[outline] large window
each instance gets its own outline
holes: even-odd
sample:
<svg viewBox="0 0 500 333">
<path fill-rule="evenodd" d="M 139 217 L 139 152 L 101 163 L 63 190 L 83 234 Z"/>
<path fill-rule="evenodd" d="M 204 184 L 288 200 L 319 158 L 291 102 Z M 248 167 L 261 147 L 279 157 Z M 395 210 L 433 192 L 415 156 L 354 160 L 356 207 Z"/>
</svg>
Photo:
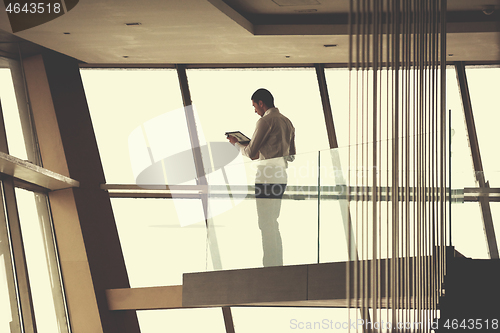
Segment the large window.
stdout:
<svg viewBox="0 0 500 333">
<path fill-rule="evenodd" d="M 82 69 L 81 71 L 107 183 L 136 184 L 196 184 L 194 170 L 190 177 L 179 179 L 178 174 L 189 173 L 190 164 L 183 162 L 183 155 L 192 155 L 188 120 L 183 107 L 176 70 L 144 69 L 100 70 Z M 179 284 L 182 272 L 209 269 L 253 267 L 258 266 L 261 259 L 260 239 L 254 200 L 246 200 L 233 209 L 220 208 L 231 204 L 232 198 L 211 200 L 209 222 L 213 226 L 207 238 L 202 200 L 177 198 L 151 201 L 147 199 L 113 199 L 113 206 L 129 275 L 133 286 Z M 224 178 L 232 173 L 228 166 L 224 171 L 211 169 L 215 143 L 227 143 L 224 132 L 238 129 L 251 137 L 258 119 L 251 102 L 251 95 L 258 88 L 265 87 L 273 93 L 276 105 L 293 123 L 296 129 L 297 160 L 291 164 L 289 171 L 290 185 L 316 185 L 318 150 L 328 149 L 328 141 L 315 70 L 311 68 L 255 68 L 251 69 L 187 69 L 187 75 L 199 143 L 201 147 L 211 147 L 212 158 L 203 156 L 210 184 L 224 185 Z M 283 203 L 282 215 L 285 245 L 288 249 L 286 258 L 287 264 L 317 262 L 317 203 L 312 200 L 288 200 Z M 244 170 L 236 185 L 253 185 L 255 169 L 240 156 L 233 167 Z M 164 176 L 144 176 L 157 167 Z M 308 251 L 297 251 L 297 244 L 302 244 Z M 215 263 L 219 256 L 223 266 Z M 189 268 L 182 261 L 191 263 Z"/>
<path fill-rule="evenodd" d="M 156 160 L 191 149 L 191 145 L 176 70 L 143 69 L 101 70 L 84 69 L 82 75 L 108 183 L 136 183 L 137 170 L 149 168 Z M 317 171 L 320 165 L 335 169 L 330 152 L 316 75 L 314 68 L 261 68 L 221 69 L 186 69 L 200 146 L 226 142 L 225 131 L 239 130 L 251 137 L 258 119 L 250 102 L 251 93 L 264 86 L 274 94 L 276 106 L 295 124 L 298 156 L 289 169 L 289 185 L 320 185 L 334 187 L 336 180 L 323 170 L 306 177 L 291 175 L 304 169 Z M 182 284 L 181 273 L 214 268 L 200 199 L 131 199 L 115 198 L 112 202 L 127 268 L 132 287 Z M 319 258 L 320 262 L 347 260 L 347 249 L 345 231 L 341 215 L 341 206 L 321 194 L 320 208 L 315 201 L 284 199 L 281 220 L 286 264 L 315 263 Z M 261 266 L 260 233 L 255 223 L 255 201 L 246 199 L 233 208 L 229 197 L 218 200 L 218 204 L 228 203 L 231 208 L 213 216 L 210 222 L 217 239 L 223 269 Z M 235 323 L 241 331 L 296 331 L 295 323 L 346 315 L 341 311 L 318 309 L 295 309 L 237 308 L 233 311 Z M 451 152 L 452 156 L 453 189 L 475 186 L 460 97 L 454 69 L 447 70 L 447 108 L 451 110 L 452 126 Z M 487 258 L 487 253 L 478 203 L 455 203 L 452 210 L 452 240 L 457 250 L 472 258 Z M 491 102 L 482 105 L 477 101 L 495 94 L 478 88 L 486 75 L 495 75 L 495 69 L 481 75 L 469 69 L 469 83 L 485 167 L 493 182 L 498 172 L 493 145 L 484 142 L 494 142 L 487 134 L 492 133 Z M 348 146 L 349 72 L 345 69 L 325 69 L 338 143 L 341 167 L 345 169 L 345 152 Z M 152 331 L 167 320 L 180 329 L 197 330 L 178 321 L 183 311 L 142 311 L 138 313 L 142 329 Z M 253 185 L 252 163 L 239 159 L 238 164 L 228 167 L 225 171 L 245 165 L 242 185 Z M 227 185 L 220 170 L 212 170 L 207 179 L 217 185 Z M 216 312 L 202 311 L 191 314 L 200 318 L 214 318 Z M 197 216 L 199 223 L 182 223 L 189 216 Z M 209 326 L 221 330 L 219 318 Z M 184 180 L 184 184 L 196 184 L 192 177 Z M 497 208 L 492 206 L 493 216 L 498 215 Z M 147 147 L 142 153 L 134 148 Z M 168 184 L 169 178 L 158 179 Z M 259 316 L 259 324 L 251 319 Z"/>
<path fill-rule="evenodd" d="M 0 97 L 2 122 L 0 128 L 0 151 L 11 155 L 2 161 L 2 181 L 0 193 L 1 204 L 0 225 L 0 304 L 0 332 L 21 332 L 33 330 L 32 325 L 36 327 L 36 331 L 42 333 L 64 333 L 70 331 L 59 267 L 58 257 L 46 194 L 14 187 L 19 186 L 34 189 L 30 184 L 15 181 L 16 172 L 26 172 L 20 166 L 13 175 L 7 160 L 16 163 L 25 162 L 20 160 L 36 159 L 35 155 L 28 156 L 25 141 L 33 141 L 31 125 L 27 119 L 31 119 L 27 113 L 23 79 L 20 73 L 20 62 L 0 58 Z"/>
<path fill-rule="evenodd" d="M 6 133 L 8 141 L 9 154 L 22 159 L 27 159 L 26 151 L 19 115 L 16 97 L 10 68 L 0 68 L 0 101 L 6 129 Z"/>
<path fill-rule="evenodd" d="M 462 189 L 466 187 L 476 187 L 475 183 L 471 157 L 464 118 L 464 114 L 457 80 L 457 76 L 454 68 L 447 68 L 447 109 L 451 111 L 451 155 L 452 189 Z M 451 213 L 452 217 L 451 231 L 452 235 L 452 243 L 456 250 L 469 257 L 476 258 L 487 258 L 487 250 L 480 212 L 478 203 L 470 202 L 453 204 Z"/>
<path fill-rule="evenodd" d="M 498 125 L 500 122 L 500 107 L 497 96 L 500 89 L 500 67 L 482 67 L 468 66 L 466 71 L 475 122 L 483 166 L 485 173 L 485 178 L 489 181 L 490 187 L 500 187 L 500 165 L 498 157 Z"/>
<path fill-rule="evenodd" d="M 155 118 L 169 113 L 182 107 L 182 101 L 176 71 L 167 69 L 163 70 L 123 70 L 119 69 L 101 70 L 83 69 L 81 73 L 95 133 L 106 178 L 107 183 L 136 183 L 131 162 L 131 146 L 129 142 L 130 135 L 136 130 L 155 124 Z M 163 142 L 164 146 L 176 145 L 175 133 L 169 137 L 170 141 Z M 177 124 L 171 128 L 164 128 L 165 132 L 171 132 L 176 130 Z M 150 144 L 157 143 L 151 139 Z"/>
<path fill-rule="evenodd" d="M 491 188 L 500 188 L 500 165 L 498 155 L 498 124 L 500 124 L 500 106 L 497 99 L 498 91 L 500 91 L 500 67 L 496 66 L 466 66 L 466 72 L 474 118 L 485 179 Z M 490 202 L 492 217 L 497 240 L 500 239 L 500 203 L 496 202 Z M 484 236 L 482 234 L 481 243 L 484 243 Z"/>
</svg>

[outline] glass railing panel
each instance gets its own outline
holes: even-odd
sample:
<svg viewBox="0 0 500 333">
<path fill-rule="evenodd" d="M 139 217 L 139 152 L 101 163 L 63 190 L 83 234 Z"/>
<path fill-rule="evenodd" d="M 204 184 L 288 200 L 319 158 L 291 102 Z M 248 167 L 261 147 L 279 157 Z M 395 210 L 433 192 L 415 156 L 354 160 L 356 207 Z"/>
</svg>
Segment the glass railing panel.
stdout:
<svg viewBox="0 0 500 333">
<path fill-rule="evenodd" d="M 467 257 L 479 259 L 485 259 L 489 258 L 487 250 L 487 246 L 479 202 L 459 202 L 452 204 L 452 209 L 451 213 L 452 221 L 451 232 L 452 244 L 458 252 Z"/>
<path fill-rule="evenodd" d="M 433 248 L 429 245 L 423 246 L 418 240 L 428 236 L 431 221 L 438 217 L 441 207 L 438 188 L 431 190 L 432 185 L 425 175 L 416 173 L 411 169 L 409 173 L 399 171 L 399 202 L 395 205 L 393 201 L 392 170 L 386 168 L 387 162 L 382 161 L 383 168 L 375 170 L 356 164 L 355 157 L 348 163 L 348 147 L 320 152 L 321 169 L 320 178 L 320 245 L 319 250 L 321 262 L 352 260 L 358 259 L 362 260 L 375 258 L 380 259 L 402 256 L 431 255 Z M 373 176 L 377 185 L 375 193 L 377 200 L 373 201 Z M 447 202 L 445 206 L 445 215 L 448 216 L 449 207 Z M 393 207 L 397 207 L 398 216 L 394 218 Z M 398 239 L 397 249 L 393 249 L 394 244 L 393 239 Z M 449 237 L 447 233 L 445 237 L 447 243 Z"/>
<path fill-rule="evenodd" d="M 280 223 L 282 230 L 284 261 L 284 265 L 317 263 L 319 260 L 318 246 L 319 240 L 319 231 L 318 227 L 319 215 L 319 211 L 317 191 L 320 162 L 318 152 L 312 152 L 310 153 L 295 155 L 295 160 L 288 165 L 288 185 L 284 195 L 282 207 L 282 216 Z"/>
<path fill-rule="evenodd" d="M 258 200 L 278 200 L 281 204 L 277 220 L 282 243 L 283 261 L 275 265 L 291 265 L 341 261 L 373 258 L 373 225 L 371 221 L 374 206 L 371 197 L 371 181 L 358 176 L 359 172 L 367 172 L 348 164 L 348 147 L 296 155 L 293 162 L 288 162 L 285 182 L 283 176 L 268 174 L 277 171 L 272 165 L 283 163 L 283 158 L 263 161 L 250 161 L 239 155 L 232 156 L 216 167 L 214 162 L 206 171 L 204 179 L 176 185 L 162 186 L 158 193 L 159 200 L 139 199 L 112 199 L 128 271 L 141 272 L 131 274 L 132 286 L 144 286 L 180 284 L 182 273 L 209 270 L 220 270 L 264 267 L 262 233 L 259 227 Z M 393 257 L 392 240 L 392 188 L 386 178 L 393 173 L 389 170 L 377 170 L 378 183 L 377 220 L 377 237 L 376 258 Z M 399 204 L 408 218 L 407 223 L 401 222 L 398 232 L 407 235 L 408 241 L 397 245 L 409 248 L 397 255 L 415 256 L 415 241 L 410 230 L 406 232 L 406 225 L 412 225 L 418 210 L 429 212 L 432 205 L 423 201 L 412 205 L 414 180 L 401 188 L 400 195 L 404 195 L 402 188 L 410 186 L 409 204 L 403 202 Z M 266 177 L 278 179 L 277 183 L 287 183 L 281 200 L 256 198 L 256 176 L 260 171 L 261 175 L 259 182 L 266 183 Z M 463 187 L 461 191 L 455 191 L 453 195 L 463 197 Z M 150 185 L 144 185 L 144 192 L 151 191 Z M 269 187 L 268 191 L 276 192 L 278 188 Z M 401 209 L 398 221 L 403 218 Z M 271 168 L 260 170 L 263 165 Z M 156 262 L 167 263 L 159 266 Z"/>
<path fill-rule="evenodd" d="M 354 240 L 348 241 L 349 235 L 353 236 L 353 232 L 349 228 L 349 220 L 351 214 L 347 199 L 347 183 L 348 179 L 347 164 L 347 149 L 333 149 L 319 152 L 320 156 L 320 171 L 319 176 L 320 192 L 320 200 L 319 204 L 320 210 L 320 223 L 319 227 L 320 243 L 319 252 L 320 262 L 335 262 L 348 260 L 349 256 L 348 247 L 350 243 L 354 247 Z"/>
<path fill-rule="evenodd" d="M 283 251 L 283 264 L 288 265 L 318 262 L 318 203 L 317 196 L 318 152 L 296 155 L 293 162 L 288 162 L 286 168 L 282 158 L 270 160 L 228 164 L 221 169 L 208 173 L 207 178 L 210 190 L 208 195 L 210 223 L 208 241 L 208 266 L 214 269 L 225 269 L 263 267 L 263 244 L 262 233 L 259 227 L 259 211 L 262 226 L 272 224 L 272 215 L 277 216 Z M 287 184 L 281 200 L 277 196 L 279 197 L 281 187 L 272 185 Z M 257 176 L 259 183 L 269 183 L 269 186 L 255 186 Z M 255 197 L 268 194 L 273 198 L 267 199 Z"/>
</svg>

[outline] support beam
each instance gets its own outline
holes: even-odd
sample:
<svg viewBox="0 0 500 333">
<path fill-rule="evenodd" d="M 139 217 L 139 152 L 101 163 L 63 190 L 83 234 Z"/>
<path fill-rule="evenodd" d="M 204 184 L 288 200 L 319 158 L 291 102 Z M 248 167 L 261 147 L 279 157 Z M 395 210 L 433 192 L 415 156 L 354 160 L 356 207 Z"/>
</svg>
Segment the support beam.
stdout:
<svg viewBox="0 0 500 333">
<path fill-rule="evenodd" d="M 76 180 L 80 183 L 80 187 L 55 191 L 48 194 L 57 242 L 70 319 L 73 333 L 99 332 L 108 333 L 140 333 L 136 312 L 132 311 L 111 312 L 107 306 L 106 289 L 129 288 L 129 283 L 109 196 L 106 192 L 100 189 L 100 184 L 105 183 L 104 174 L 92 125 L 77 61 L 71 58 L 48 50 L 46 53 L 23 59 L 23 67 L 26 77 L 28 97 L 30 101 L 40 149 L 41 159 L 43 167 Z"/>
<path fill-rule="evenodd" d="M 470 149 L 471 153 L 476 183 L 479 188 L 484 189 L 489 188 L 489 183 L 485 180 L 482 162 L 473 114 L 472 106 L 465 69 L 465 65 L 464 62 L 456 62 L 455 66 L 460 93 L 461 97 Z M 495 259 L 499 259 L 499 252 L 493 224 L 490 205 L 488 197 L 483 196 L 478 199 L 480 205 L 488 251 L 490 258 Z"/>
<path fill-rule="evenodd" d="M 190 92 L 187 78 L 185 65 L 178 65 L 176 66 L 185 112 L 186 118 L 191 144 L 195 168 L 197 176 L 196 181 L 198 185 L 207 186 L 208 184 L 205 172 L 198 134 Z M 218 245 L 216 234 L 211 221 L 208 214 L 209 210 L 208 194 L 206 193 L 201 195 L 202 202 L 207 230 L 207 236 L 214 269 L 222 269 L 222 265 Z"/>
<path fill-rule="evenodd" d="M 106 290 L 109 309 L 113 311 L 132 310 L 144 310 L 167 309 L 171 309 L 182 308 L 182 286 L 167 286 L 163 287 L 130 288 L 112 289 Z"/>
<path fill-rule="evenodd" d="M 187 273 L 183 275 L 183 307 L 268 306 L 317 307 L 343 307 L 358 308 L 363 306 L 363 297 L 355 294 L 352 287 L 349 291 L 350 298 L 346 298 L 348 285 L 353 285 L 359 282 L 353 273 L 358 262 L 351 261 L 302 265 L 269 267 L 194 273 Z M 381 285 L 381 301 L 384 307 L 387 303 L 402 309 L 406 303 L 412 309 L 415 305 L 415 286 L 414 261 L 422 259 L 414 257 L 392 259 L 379 259 L 381 273 L 395 260 L 400 263 L 396 275 L 401 280 L 401 292 L 396 296 L 405 301 L 395 305 L 394 291 L 386 290 L 386 285 Z M 361 265 L 366 265 L 369 274 L 372 266 L 372 260 L 360 260 Z M 430 268 L 435 257 L 427 256 L 426 267 Z M 425 299 L 424 307 L 428 309 L 430 299 Z M 349 281 L 346 273 L 349 267 Z M 404 269 L 408 263 L 409 270 Z M 371 292 L 369 284 L 367 292 Z M 389 282 L 393 276 L 388 276 Z"/>
<path fill-rule="evenodd" d="M 223 315 L 225 324 L 226 332 L 227 333 L 235 333 L 234 325 L 233 320 L 231 309 L 230 307 L 222 307 Z"/>
<path fill-rule="evenodd" d="M 78 187 L 79 183 L 72 179 L 20 159 L 0 151 L 0 173 L 6 175 L 10 176 L 17 180 L 23 181 L 43 188 L 49 190 L 56 190 L 74 187 Z"/>
<path fill-rule="evenodd" d="M 324 68 L 324 64 L 316 64 L 315 66 L 318 83 L 323 109 L 330 148 L 331 161 L 335 171 L 335 184 L 339 186 L 343 186 L 347 185 L 342 171 L 342 167 L 338 150 L 338 145 L 331 106 Z M 355 239 L 352 226 L 348 200 L 339 200 L 339 201 L 346 239 L 346 243 L 348 244 L 348 253 L 350 260 L 357 260 L 358 257 Z"/>
<path fill-rule="evenodd" d="M 316 73 L 323 109 L 325 121 L 328 137 L 330 149 L 334 149 L 338 148 L 338 143 L 336 135 L 335 129 L 332 112 L 330 101 L 324 69 L 324 64 L 315 64 Z"/>
<path fill-rule="evenodd" d="M 254 303 L 264 303 L 278 301 L 286 301 L 293 302 L 307 299 L 307 265 L 298 265 L 296 266 L 283 266 L 267 267 L 251 269 L 229 270 L 195 273 L 184 273 L 183 278 L 183 306 L 190 307 L 211 307 L 239 305 L 246 305 Z"/>
</svg>

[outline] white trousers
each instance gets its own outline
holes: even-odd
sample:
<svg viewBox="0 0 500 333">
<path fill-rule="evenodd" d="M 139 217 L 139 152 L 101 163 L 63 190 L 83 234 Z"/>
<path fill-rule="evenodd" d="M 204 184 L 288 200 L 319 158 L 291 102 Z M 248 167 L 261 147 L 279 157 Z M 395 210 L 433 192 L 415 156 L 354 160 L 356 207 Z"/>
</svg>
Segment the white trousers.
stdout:
<svg viewBox="0 0 500 333">
<path fill-rule="evenodd" d="M 258 218 L 258 224 L 262 235 L 263 257 L 263 264 L 265 267 L 270 266 L 279 266 L 283 265 L 283 256 L 282 241 L 279 227 L 278 218 L 280 214 L 282 197 L 285 190 L 287 181 L 286 166 L 282 165 L 264 164 L 266 165 L 259 165 L 257 170 L 255 188 L 256 205 Z"/>
</svg>

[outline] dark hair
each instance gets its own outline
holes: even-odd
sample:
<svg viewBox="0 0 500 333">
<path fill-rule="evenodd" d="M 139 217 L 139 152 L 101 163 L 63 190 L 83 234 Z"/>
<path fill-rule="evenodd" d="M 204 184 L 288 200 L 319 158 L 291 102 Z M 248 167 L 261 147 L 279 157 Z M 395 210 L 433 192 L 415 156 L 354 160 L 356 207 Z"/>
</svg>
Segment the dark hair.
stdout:
<svg viewBox="0 0 500 333">
<path fill-rule="evenodd" d="M 251 98 L 251 100 L 256 102 L 261 101 L 268 107 L 274 107 L 274 98 L 270 92 L 267 89 L 261 88 L 254 92 Z"/>
</svg>

